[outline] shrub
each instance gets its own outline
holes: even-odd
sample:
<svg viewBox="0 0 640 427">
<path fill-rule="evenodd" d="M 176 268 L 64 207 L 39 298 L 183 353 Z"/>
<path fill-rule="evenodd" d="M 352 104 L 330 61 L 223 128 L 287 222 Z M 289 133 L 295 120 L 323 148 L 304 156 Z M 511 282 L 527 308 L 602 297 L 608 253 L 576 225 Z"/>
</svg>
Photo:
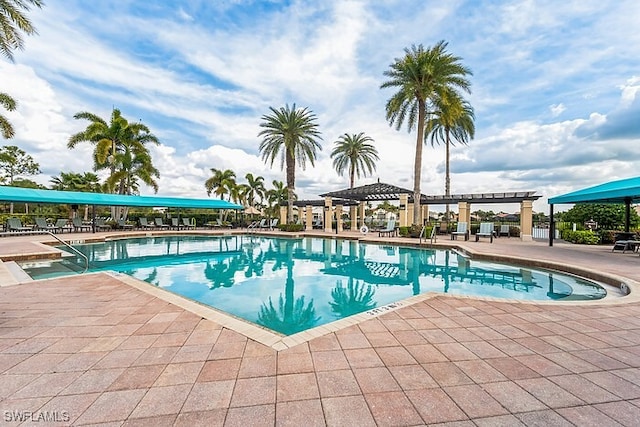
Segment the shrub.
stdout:
<svg viewBox="0 0 640 427">
<path fill-rule="evenodd" d="M 297 224 L 293 223 L 295 224 L 279 224 L 278 227 L 281 231 L 290 232 L 298 232 L 303 231 L 305 225 L 301 224 Z"/>
<path fill-rule="evenodd" d="M 598 235 L 592 231 L 588 230 L 580 230 L 576 231 L 568 230 L 562 230 L 562 238 L 566 241 L 573 243 L 580 244 L 594 245 L 599 243 L 600 239 Z"/>
<path fill-rule="evenodd" d="M 398 230 L 399 236 L 404 237 L 408 237 L 409 235 L 409 228 L 411 227 L 404 226 L 400 226 Z"/>
</svg>

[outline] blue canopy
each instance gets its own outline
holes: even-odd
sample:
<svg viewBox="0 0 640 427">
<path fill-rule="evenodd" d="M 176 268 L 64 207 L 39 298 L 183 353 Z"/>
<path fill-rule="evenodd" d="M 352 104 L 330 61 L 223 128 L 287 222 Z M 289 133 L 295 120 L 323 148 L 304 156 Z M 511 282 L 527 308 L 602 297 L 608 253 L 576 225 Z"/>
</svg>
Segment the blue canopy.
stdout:
<svg viewBox="0 0 640 427">
<path fill-rule="evenodd" d="M 62 191 L 35 189 L 4 186 L 0 186 L 0 201 L 12 202 L 35 203 L 70 204 L 87 205 L 118 206 L 161 207 L 199 208 L 208 209 L 233 209 L 240 210 L 244 206 L 218 199 L 203 199 L 151 196 L 141 196 L 83 192 Z"/>
<path fill-rule="evenodd" d="M 549 198 L 548 203 L 553 204 L 593 203 L 636 203 L 640 202 L 640 177 L 634 177 L 605 183 L 579 190 L 555 197 Z"/>
</svg>

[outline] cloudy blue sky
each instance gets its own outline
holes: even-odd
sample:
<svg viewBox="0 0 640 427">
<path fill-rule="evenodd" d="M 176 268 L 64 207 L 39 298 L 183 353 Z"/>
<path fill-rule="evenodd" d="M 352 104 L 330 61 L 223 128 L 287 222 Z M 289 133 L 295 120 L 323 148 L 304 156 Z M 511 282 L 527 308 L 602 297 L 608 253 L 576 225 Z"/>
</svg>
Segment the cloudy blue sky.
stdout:
<svg viewBox="0 0 640 427">
<path fill-rule="evenodd" d="M 357 185 L 379 180 L 412 189 L 415 134 L 390 127 L 385 120 L 385 102 L 393 92 L 379 89 L 390 63 L 412 44 L 431 46 L 443 39 L 473 72 L 471 101 L 476 113 L 476 137 L 469 145 L 452 148 L 452 193 L 536 191 L 544 197 L 533 206 L 536 211 L 548 211 L 546 198 L 612 179 L 637 176 L 640 153 L 640 3 L 636 0 L 511 1 L 349 0 L 298 1 L 202 0 L 143 1 L 123 0 L 48 0 L 45 8 L 29 13 L 40 35 L 26 38 L 26 51 L 17 52 L 14 64 L 0 58 L 0 91 L 9 93 L 20 103 L 16 112 L 6 114 L 16 127 L 16 138 L 3 143 L 19 145 L 39 162 L 43 173 L 34 179 L 44 184 L 62 171 L 84 172 L 90 169 L 90 146 L 66 150 L 68 136 L 85 128 L 86 122 L 73 120 L 74 113 L 87 110 L 108 119 L 113 107 L 119 108 L 127 119 L 143 121 L 163 143 L 152 149 L 154 162 L 161 172 L 159 195 L 205 197 L 204 183 L 213 168 L 235 170 L 240 182 L 247 172 L 264 176 L 268 182 L 285 179 L 277 163 L 272 170 L 263 163 L 258 152 L 260 116 L 289 102 L 315 111 L 324 140 L 316 167 L 297 171 L 297 194 L 305 199 L 348 186 L 348 180 L 333 171 L 329 155 L 334 141 L 342 134 L 364 132 L 373 138 L 382 158 L 374 176 L 359 180 Z M 431 195 L 444 193 L 444 146 L 424 149 L 422 192 Z M 476 206 L 472 209 L 496 210 L 496 206 Z"/>
</svg>

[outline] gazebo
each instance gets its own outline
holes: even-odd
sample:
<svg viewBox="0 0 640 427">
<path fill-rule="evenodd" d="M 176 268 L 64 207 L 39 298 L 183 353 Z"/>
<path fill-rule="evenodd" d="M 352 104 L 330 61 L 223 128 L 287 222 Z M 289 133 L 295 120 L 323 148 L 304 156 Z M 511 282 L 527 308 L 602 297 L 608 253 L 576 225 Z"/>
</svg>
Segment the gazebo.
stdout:
<svg viewBox="0 0 640 427">
<path fill-rule="evenodd" d="M 324 197 L 325 231 L 331 232 L 332 208 L 334 203 L 340 209 L 348 203 L 351 207 L 350 216 L 352 223 L 357 223 L 361 226 L 364 225 L 364 211 L 366 202 L 375 201 L 399 201 L 399 226 L 407 226 L 415 223 L 422 224 L 424 218 L 428 218 L 429 205 L 458 204 L 459 220 L 470 223 L 471 204 L 520 203 L 520 227 L 522 240 L 532 240 L 533 216 L 532 202 L 542 197 L 533 191 L 494 193 L 443 195 L 426 196 L 421 194 L 420 203 L 422 208 L 421 218 L 413 219 L 413 191 L 390 184 L 378 182 L 376 183 L 322 194 L 319 196 Z M 341 230 L 341 221 L 338 217 L 338 230 Z"/>
</svg>

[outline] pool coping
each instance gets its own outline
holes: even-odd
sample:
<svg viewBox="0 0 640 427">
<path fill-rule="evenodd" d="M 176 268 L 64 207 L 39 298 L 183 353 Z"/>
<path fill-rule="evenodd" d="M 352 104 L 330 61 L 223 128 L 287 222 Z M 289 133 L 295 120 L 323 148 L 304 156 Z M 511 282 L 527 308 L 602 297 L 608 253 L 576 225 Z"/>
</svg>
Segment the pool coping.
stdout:
<svg viewBox="0 0 640 427">
<path fill-rule="evenodd" d="M 286 238 L 296 238 L 311 237 L 330 239 L 356 240 L 368 244 L 380 244 L 428 249 L 454 249 L 473 259 L 500 262 L 513 262 L 520 265 L 555 270 L 584 277 L 618 289 L 622 292 L 625 286 L 630 292 L 625 295 L 612 295 L 609 288 L 605 298 L 592 301 L 579 300 L 569 301 L 536 301 L 489 297 L 448 294 L 437 292 L 428 292 L 405 299 L 287 336 L 275 332 L 248 321 L 155 286 L 125 274 L 110 271 L 85 274 L 106 274 L 121 282 L 221 325 L 278 351 L 287 349 L 325 335 L 402 308 L 436 297 L 443 297 L 524 304 L 567 305 L 596 305 L 601 306 L 625 304 L 640 301 L 640 284 L 632 279 L 601 272 L 575 265 L 521 257 L 489 253 L 482 253 L 452 243 L 421 244 L 417 242 L 402 242 L 358 236 L 330 235 L 321 235 L 310 233 L 274 233 L 260 233 L 256 235 Z M 214 236 L 240 234 L 254 234 L 236 230 L 223 232 L 196 232 L 186 233 L 177 231 L 156 233 L 112 234 L 82 239 L 72 239 L 73 243 L 94 243 L 123 238 L 154 237 L 172 235 L 192 235 Z M 56 245 L 55 241 L 38 242 L 41 246 Z M 59 253 L 54 257 L 49 251 L 43 259 L 60 257 Z M 32 282 L 20 282 L 16 277 L 13 285 Z M 25 260 L 39 259 L 26 255 Z M 45 281 L 52 279 L 41 279 Z"/>
</svg>

